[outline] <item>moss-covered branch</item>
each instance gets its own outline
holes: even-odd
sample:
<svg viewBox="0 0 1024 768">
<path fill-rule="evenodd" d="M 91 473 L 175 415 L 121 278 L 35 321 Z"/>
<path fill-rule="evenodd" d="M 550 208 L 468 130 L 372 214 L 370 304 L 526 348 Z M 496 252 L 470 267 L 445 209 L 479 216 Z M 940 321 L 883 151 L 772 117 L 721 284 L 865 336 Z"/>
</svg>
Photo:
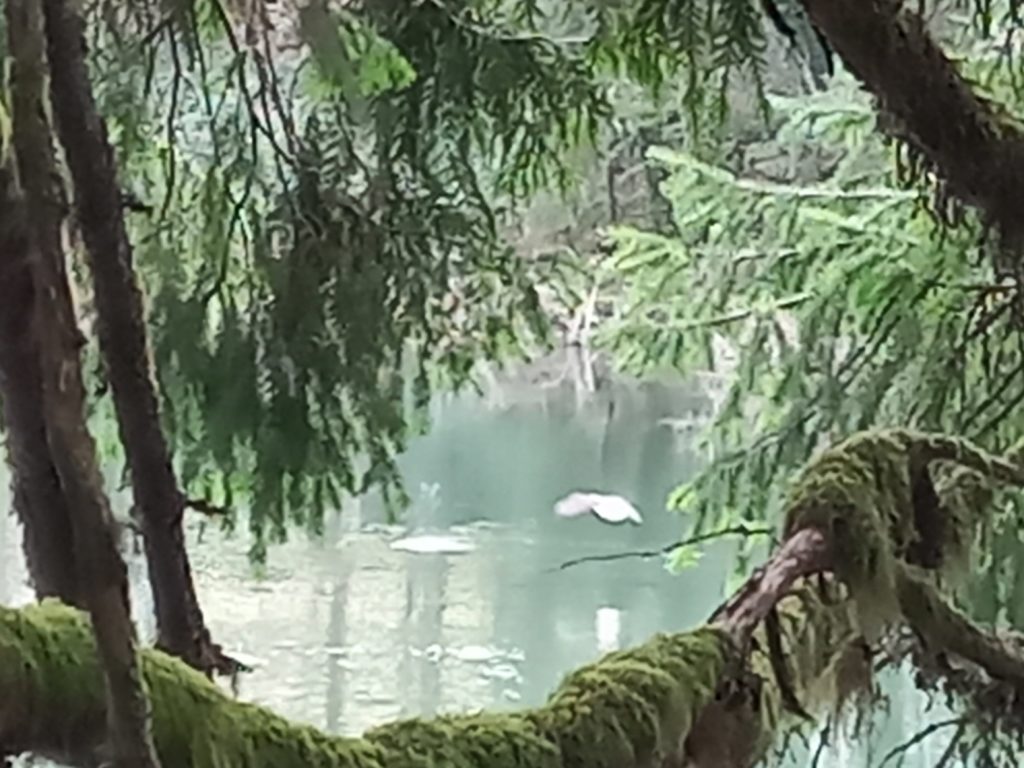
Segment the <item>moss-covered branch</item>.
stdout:
<svg viewBox="0 0 1024 768">
<path fill-rule="evenodd" d="M 1024 663 L 1018 645 L 980 630 L 950 605 L 936 583 L 939 574 L 950 574 L 985 521 L 993 480 L 1021 484 L 1024 476 L 1016 461 L 989 455 L 961 439 L 890 430 L 858 434 L 818 456 L 795 480 L 787 506 L 786 539 L 774 555 L 702 628 L 686 633 L 659 636 L 634 649 L 614 653 L 569 675 L 543 706 L 511 714 L 485 714 L 398 722 L 374 729 L 357 739 L 331 737 L 307 726 L 293 724 L 263 708 L 233 700 L 195 670 L 155 650 L 144 652 L 142 666 L 152 701 L 154 736 L 163 766 L 286 768 L 290 766 L 553 768 L 710 767 L 749 768 L 769 751 L 784 721 L 833 715 L 851 702 L 870 701 L 876 649 L 870 640 L 909 626 L 919 638 L 902 657 L 916 662 L 928 680 L 943 680 L 966 706 L 1002 727 L 1024 731 Z M 84 763 L 102 723 L 102 683 L 87 618 L 72 608 L 49 602 L 20 610 L 0 610 L 0 755 L 28 749 Z M 970 675 L 952 674 L 951 657 L 975 662 Z"/>
<path fill-rule="evenodd" d="M 777 606 L 795 668 L 791 685 L 804 700 L 828 671 L 836 642 L 852 636 L 851 614 L 843 601 L 823 599 L 825 593 L 804 584 L 792 591 L 793 581 L 822 563 L 825 539 L 809 530 L 799 534 L 746 585 L 744 598 L 722 608 L 717 622 L 691 632 L 659 636 L 634 649 L 614 653 L 571 674 L 542 707 L 513 714 L 489 714 L 399 722 L 369 731 L 361 740 L 332 737 L 307 726 L 293 724 L 263 708 L 233 700 L 212 682 L 177 660 L 155 650 L 144 651 L 141 664 L 152 702 L 153 733 L 162 765 L 202 768 L 227 765 L 275 768 L 294 766 L 443 766 L 625 768 L 637 766 L 722 765 L 723 747 L 736 765 L 745 765 L 770 746 L 775 728 L 785 709 L 773 679 L 764 638 L 755 636 L 750 654 L 737 652 L 750 643 L 750 632 L 768 607 Z M 92 740 L 102 731 L 102 685 L 87 617 L 54 601 L 18 610 L 0 608 L 0 689 L 6 692 L 0 712 L 0 755 L 32 750 L 84 765 L 97 746 Z"/>
<path fill-rule="evenodd" d="M 614 654 L 571 675 L 543 708 L 510 715 L 484 715 L 398 723 L 371 731 L 362 739 L 334 738 L 309 727 L 292 724 L 265 709 L 233 700 L 199 673 L 157 650 L 143 653 L 143 670 L 151 697 L 154 736 L 164 768 L 212 768 L 229 765 L 273 768 L 339 766 L 367 768 L 424 765 L 472 766 L 598 766 L 657 765 L 680 754 L 682 739 L 701 710 L 711 701 L 731 655 L 728 637 L 722 630 L 707 628 L 691 633 L 658 637 L 636 649 Z M 18 610 L 0 608 L 0 746 L 5 753 L 30 750 L 76 758 L 93 750 L 91 739 L 102 732 L 103 685 L 86 616 L 53 601 Z"/>
<path fill-rule="evenodd" d="M 894 0 L 802 0 L 811 17 L 854 75 L 878 98 L 882 113 L 894 123 L 891 128 L 930 169 L 947 182 L 956 197 L 980 209 L 989 223 L 1000 232 L 1008 249 L 1017 254 L 1024 246 L 1024 219 L 1019 214 L 1019 201 L 1024 198 L 1024 136 L 1018 124 L 996 105 L 981 97 L 929 34 L 914 5 Z"/>
</svg>

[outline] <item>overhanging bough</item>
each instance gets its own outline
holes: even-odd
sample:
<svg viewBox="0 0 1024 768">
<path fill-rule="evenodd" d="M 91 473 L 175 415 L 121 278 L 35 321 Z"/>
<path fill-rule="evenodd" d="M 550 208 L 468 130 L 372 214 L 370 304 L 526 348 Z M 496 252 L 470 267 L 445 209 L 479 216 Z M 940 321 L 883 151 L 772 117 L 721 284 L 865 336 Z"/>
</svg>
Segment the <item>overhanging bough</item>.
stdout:
<svg viewBox="0 0 1024 768">
<path fill-rule="evenodd" d="M 657 637 L 642 646 L 612 654 L 569 675 L 543 706 L 510 714 L 484 714 L 397 722 L 368 731 L 362 738 L 338 738 L 286 720 L 261 707 L 237 701 L 185 664 L 152 649 L 143 653 L 143 669 L 152 704 L 154 737 L 164 766 L 284 768 L 292 766 L 505 768 L 675 766 L 740 768 L 753 765 L 770 751 L 783 727 L 871 707 L 873 670 L 883 656 L 916 664 L 918 683 L 951 694 L 964 714 L 959 733 L 971 725 L 979 734 L 1015 738 L 1024 733 L 1024 652 L 1016 637 L 985 632 L 954 607 L 939 584 L 964 573 L 972 542 L 985 533 L 995 482 L 1024 485 L 1024 473 L 1015 457 L 995 457 L 962 440 L 897 430 L 857 434 L 813 460 L 795 481 L 786 506 L 785 539 L 774 555 L 701 629 Z M 102 680 L 87 619 L 79 612 L 53 601 L 22 609 L 0 609 L 0 754 L 34 751 L 85 765 L 95 753 L 103 722 Z M 978 738 L 975 743 L 991 749 L 999 739 Z"/>
</svg>

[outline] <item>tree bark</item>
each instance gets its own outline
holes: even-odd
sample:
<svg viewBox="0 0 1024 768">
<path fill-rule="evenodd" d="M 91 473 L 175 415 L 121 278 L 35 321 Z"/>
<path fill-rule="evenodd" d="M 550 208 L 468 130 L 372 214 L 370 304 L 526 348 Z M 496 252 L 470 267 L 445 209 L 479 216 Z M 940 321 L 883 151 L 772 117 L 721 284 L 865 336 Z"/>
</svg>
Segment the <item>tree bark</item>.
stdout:
<svg viewBox="0 0 1024 768">
<path fill-rule="evenodd" d="M 23 547 L 32 584 L 39 597 L 57 597 L 70 604 L 84 607 L 84 596 L 77 575 L 69 510 L 50 453 L 43 416 L 43 394 L 38 352 L 31 337 L 31 320 L 34 297 L 33 279 L 30 264 L 31 244 L 25 207 L 12 164 L 6 161 L 0 169 L 0 388 L 7 441 L 7 456 L 12 475 L 13 507 L 23 527 Z M 9 51 L 18 52 L 20 32 L 25 20 L 17 17 L 18 3 L 5 6 Z M 17 55 L 12 62 L 12 79 L 41 81 L 42 71 L 31 71 L 35 63 Z M 14 112 L 35 108 L 31 90 L 15 87 L 12 94 Z"/>
<path fill-rule="evenodd" d="M 43 20 L 41 0 L 7 0 L 11 53 L 14 61 L 12 130 L 18 173 L 24 190 L 28 225 L 28 252 L 34 290 L 30 327 L 23 343 L 35 345 L 39 355 L 42 389 L 42 412 L 49 449 L 69 510 L 78 573 L 91 619 L 106 689 L 107 733 L 106 755 L 115 768 L 155 768 L 158 764 L 149 729 L 148 709 L 140 678 L 128 593 L 127 571 L 117 545 L 114 523 L 98 466 L 95 443 L 86 426 L 85 395 L 79 352 L 84 341 L 76 325 L 61 240 L 64 209 L 51 134 L 44 107 L 45 75 Z"/>
<path fill-rule="evenodd" d="M 57 597 L 69 604 L 84 607 L 84 596 L 77 575 L 70 516 L 46 438 L 41 375 L 37 351 L 30 338 L 30 321 L 34 297 L 30 260 L 30 247 L 26 212 L 10 166 L 0 169 L 0 399 L 2 403 L 8 462 L 12 474 L 13 508 L 23 527 L 23 547 L 32 585 L 38 597 Z M 12 3 L 6 9 L 10 18 Z"/>
<path fill-rule="evenodd" d="M 36 285 L 40 295 L 35 314 L 37 335 L 43 359 L 44 404 L 48 438 L 65 494 L 74 512 L 71 519 L 77 559 L 103 671 L 107 694 L 107 728 L 110 763 L 117 768 L 145 768 L 158 765 L 149 729 L 149 713 L 137 663 L 135 634 L 130 614 L 127 571 L 117 545 L 114 522 L 98 468 L 95 444 L 85 425 L 85 395 L 79 359 L 79 341 L 70 304 L 62 300 L 58 273 L 48 255 L 39 254 Z M 12 4 L 23 0 L 6 0 Z"/>
<path fill-rule="evenodd" d="M 959 199 L 980 209 L 988 224 L 995 227 L 1003 238 L 1003 246 L 1018 256 L 1024 247 L 1024 218 L 1020 214 L 1020 202 L 1024 197 L 1024 136 L 1003 110 L 976 94 L 971 85 L 928 33 L 920 16 L 899 0 L 801 0 L 813 20 L 853 74 L 877 97 L 882 115 L 895 119 L 897 136 L 925 156 Z"/>
<path fill-rule="evenodd" d="M 796 532 L 793 536 L 786 540 L 766 565 L 757 569 L 739 591 L 713 614 L 710 621 L 725 626 L 739 647 L 746 646 L 754 630 L 785 595 L 791 590 L 798 579 L 826 570 L 830 564 L 827 538 L 816 528 L 807 528 Z"/>
<path fill-rule="evenodd" d="M 135 503 L 141 522 L 157 620 L 158 646 L 206 673 L 225 668 L 226 660 L 211 640 L 196 595 L 182 527 L 185 499 L 174 476 L 169 449 L 160 424 L 158 399 L 150 364 L 142 296 L 132 264 L 132 252 L 124 221 L 114 156 L 93 96 L 85 59 L 84 21 L 66 0 L 44 0 L 50 66 L 52 107 L 74 185 L 74 200 L 94 283 L 100 345 L 112 389 L 121 436 L 130 469 Z"/>
</svg>

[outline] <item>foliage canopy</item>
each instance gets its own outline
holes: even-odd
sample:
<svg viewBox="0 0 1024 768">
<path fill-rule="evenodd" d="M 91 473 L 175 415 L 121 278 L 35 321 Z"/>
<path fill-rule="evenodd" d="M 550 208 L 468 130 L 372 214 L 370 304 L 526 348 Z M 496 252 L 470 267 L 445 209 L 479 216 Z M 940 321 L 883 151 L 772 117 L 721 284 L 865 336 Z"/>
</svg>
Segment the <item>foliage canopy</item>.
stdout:
<svg viewBox="0 0 1024 768">
<path fill-rule="evenodd" d="M 770 97 L 770 163 L 753 151 L 740 161 L 685 148 L 652 150 L 650 157 L 670 174 L 662 189 L 674 206 L 673 232 L 659 233 L 628 225 L 612 229 L 613 250 L 591 274 L 612 311 L 601 323 L 598 339 L 627 370 L 641 374 L 657 368 L 709 372 L 721 404 L 702 436 L 709 462 L 707 470 L 675 493 L 669 505 L 693 514 L 696 530 L 774 518 L 784 497 L 787 476 L 817 450 L 837 438 L 879 424 L 958 434 L 1002 449 L 1020 439 L 1023 429 L 1017 413 L 1024 394 L 1018 279 L 1000 270 L 1000 254 L 981 222 L 929 174 L 909 163 L 906 147 L 886 136 L 886 117 L 843 76 L 826 93 Z M 948 31 L 949 44 L 969 58 L 968 77 L 1000 104 L 1020 104 L 1018 61 L 987 35 L 993 31 L 992 17 L 979 14 Z M 987 620 L 1003 615 L 1019 626 L 1019 557 L 1017 505 L 1010 502 L 996 522 L 996 543 L 983 562 L 987 575 L 971 601 Z"/>
<path fill-rule="evenodd" d="M 256 559 L 294 523 L 319 531 L 326 508 L 337 508 L 343 495 L 379 486 L 395 507 L 406 501 L 393 460 L 411 434 L 423 429 L 431 390 L 471 383 L 474 360 L 506 358 L 548 341 L 547 319 L 538 304 L 536 265 L 517 257 L 507 236 L 516 207 L 537 190 L 572 186 L 571 150 L 598 143 L 613 115 L 613 86 L 633 78 L 657 92 L 681 77 L 686 83 L 683 102 L 695 126 L 705 122 L 710 102 L 723 115 L 725 86 L 735 70 L 758 72 L 762 39 L 757 8 L 748 2 L 707 5 L 645 2 L 632 9 L 601 2 L 458 2 L 330 4 L 323 0 L 275 9 L 209 0 L 174 5 L 97 3 L 89 19 L 98 92 L 130 195 L 141 202 L 130 222 L 138 270 L 150 296 L 153 354 L 163 398 L 165 423 L 186 485 L 227 505 L 248 505 Z"/>
<path fill-rule="evenodd" d="M 102 108 L 117 149 L 126 191 L 143 203 L 130 221 L 139 273 L 150 297 L 152 340 L 166 426 L 186 485 L 228 506 L 248 507 L 256 559 L 294 523 L 316 531 L 343 496 L 379 486 L 395 507 L 406 501 L 394 460 L 411 434 L 426 428 L 426 404 L 434 389 L 472 383 L 474 360 L 521 354 L 551 340 L 536 286 L 558 280 L 544 264 L 518 257 L 509 239 L 516 212 L 535 191 L 574 184 L 573 149 L 607 144 L 638 126 L 621 108 L 639 99 L 656 122 L 682 119 L 688 138 L 672 153 L 661 153 L 683 240 L 669 241 L 622 229 L 608 284 L 621 308 L 604 329 L 609 342 L 637 371 L 655 362 L 685 368 L 698 359 L 710 328 L 731 333 L 746 318 L 741 380 L 770 404 L 759 416 L 764 439 L 743 465 L 725 458 L 707 478 L 728 491 L 701 495 L 708 505 L 743 497 L 752 508 L 778 492 L 757 473 L 803 461 L 817 432 L 856 429 L 910 408 L 910 424 L 945 430 L 992 422 L 1017 391 L 1004 375 L 1017 334 L 996 332 L 1007 319 L 1001 288 L 981 292 L 964 287 L 980 275 L 960 255 L 978 236 L 971 228 L 933 232 L 933 221 L 886 174 L 868 103 L 843 87 L 796 102 L 772 101 L 765 87 L 766 36 L 760 7 L 748 1 L 646 0 L 635 4 L 525 0 L 264 4 L 197 0 L 169 4 L 104 2 L 90 6 L 91 55 Z M 759 107 L 760 120 L 780 112 L 782 137 L 843 144 L 847 156 L 825 189 L 766 188 L 713 170 L 731 100 L 739 94 Z M 1015 23 L 1015 3 L 973 7 L 971 41 Z M 990 328 L 986 344 L 947 344 L 968 308 Z M 797 316 L 802 344 L 783 343 L 774 319 L 781 308 Z M 895 382 L 936 381 L 927 401 L 908 404 Z M 836 355 L 835 337 L 872 345 L 885 353 Z M 719 454 L 737 443 L 725 409 L 716 439 Z M 1012 92 L 1014 65 L 992 55 L 990 68 Z M 736 257 L 738 250 L 770 254 L 782 241 L 797 254 Z M 916 318 L 902 312 L 904 291 L 912 291 Z M 780 348 L 767 358 L 764 340 L 775 336 Z M 721 226 L 723 205 L 740 214 Z M 737 263 L 721 276 L 720 257 Z M 692 301 L 696 285 L 708 300 Z"/>
</svg>

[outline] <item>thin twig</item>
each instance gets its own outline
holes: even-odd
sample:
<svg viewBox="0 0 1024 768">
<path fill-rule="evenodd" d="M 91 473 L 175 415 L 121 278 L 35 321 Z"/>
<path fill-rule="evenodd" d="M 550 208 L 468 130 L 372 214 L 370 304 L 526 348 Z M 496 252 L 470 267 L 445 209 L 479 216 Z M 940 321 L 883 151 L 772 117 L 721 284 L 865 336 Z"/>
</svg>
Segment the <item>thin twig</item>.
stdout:
<svg viewBox="0 0 1024 768">
<path fill-rule="evenodd" d="M 977 282 L 973 283 L 969 282 L 940 282 L 936 286 L 948 289 L 992 294 L 999 293 L 1016 293 L 1020 291 L 1022 286 L 1016 282 L 990 283 Z"/>
<path fill-rule="evenodd" d="M 556 568 L 551 570 L 560 571 L 586 562 L 603 562 L 624 559 L 638 558 L 645 559 L 666 555 L 684 547 L 723 537 L 735 535 L 744 536 L 752 536 L 765 535 L 772 537 L 774 542 L 774 529 L 766 527 L 752 527 L 742 524 L 694 536 L 687 539 L 671 543 L 659 549 L 647 550 L 638 550 L 598 555 L 585 556 L 566 561 Z"/>
<path fill-rule="evenodd" d="M 879 768 L 883 768 L 889 761 L 899 757 L 902 763 L 903 755 L 912 748 L 926 739 L 937 731 L 953 726 L 962 726 L 966 720 L 962 717 L 958 717 L 936 722 L 931 724 L 918 732 L 911 738 L 893 749 L 888 753 L 879 766 Z"/>
<path fill-rule="evenodd" d="M 632 325 L 625 325 L 626 329 L 654 327 L 661 329 L 679 332 L 717 327 L 742 321 L 753 316 L 759 309 L 751 308 L 738 310 L 725 314 L 703 319 L 678 323 L 654 319 L 649 315 L 637 321 Z M 791 309 L 812 300 L 815 296 L 808 292 L 804 292 L 781 300 L 766 309 L 779 310 Z"/>
<path fill-rule="evenodd" d="M 178 50 L 176 37 L 173 27 L 166 27 L 173 66 L 173 77 L 171 82 L 170 103 L 166 119 L 165 127 L 166 139 L 168 147 L 166 165 L 166 187 L 157 222 L 161 226 L 165 221 L 175 194 L 177 162 L 176 156 L 177 140 L 176 132 L 179 106 L 180 87 L 184 78 Z"/>
<path fill-rule="evenodd" d="M 830 744 L 830 740 L 832 719 L 830 718 L 820 733 L 818 745 L 815 751 L 810 764 L 810 768 L 818 768 L 819 762 L 825 751 Z"/>
<path fill-rule="evenodd" d="M 944 768 L 950 762 L 966 731 L 967 727 L 967 722 L 961 722 L 953 736 L 949 744 L 937 763 L 935 764 L 934 768 Z"/>
</svg>

